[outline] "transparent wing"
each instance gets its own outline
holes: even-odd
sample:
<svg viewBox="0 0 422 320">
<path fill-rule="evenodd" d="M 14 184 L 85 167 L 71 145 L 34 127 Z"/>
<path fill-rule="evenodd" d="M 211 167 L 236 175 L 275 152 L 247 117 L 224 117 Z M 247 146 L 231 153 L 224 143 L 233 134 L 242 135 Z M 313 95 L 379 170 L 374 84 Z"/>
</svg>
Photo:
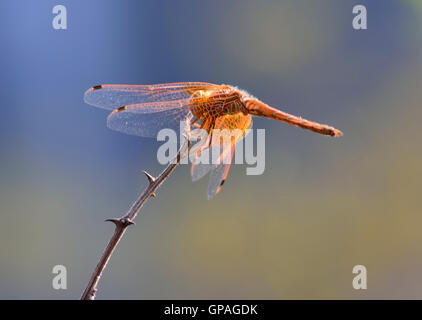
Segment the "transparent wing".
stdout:
<svg viewBox="0 0 422 320">
<path fill-rule="evenodd" d="M 192 156 L 193 162 L 192 161 L 191 171 L 192 181 L 196 181 L 200 179 L 210 172 L 216 165 L 212 163 L 212 154 L 220 154 L 220 147 L 215 146 L 207 147 L 206 142 L 202 145 L 203 149 L 197 149 Z"/>
<path fill-rule="evenodd" d="M 172 108 L 162 111 L 151 113 L 139 113 L 133 112 L 129 107 L 126 107 L 114 110 L 107 118 L 107 126 L 111 129 L 131 135 L 146 137 L 156 137 L 158 133 L 161 129 L 168 128 L 180 132 L 180 121 L 184 121 L 189 112 L 189 108 L 186 106 L 179 108 Z"/>
<path fill-rule="evenodd" d="M 227 177 L 235 150 L 235 145 L 234 143 L 224 148 L 220 157 L 221 163 L 214 166 L 211 171 L 210 178 L 208 186 L 208 199 L 210 199 L 220 191 Z"/>
<path fill-rule="evenodd" d="M 235 145 L 244 138 L 245 130 L 252 127 L 252 116 L 239 113 L 232 115 L 226 115 L 216 119 L 214 128 L 209 136 L 200 144 L 193 149 L 194 154 L 192 154 L 193 162 L 191 170 L 192 180 L 197 181 L 211 171 L 210 179 L 208 189 L 208 197 L 209 199 L 219 192 L 227 177 L 235 150 Z"/>
<path fill-rule="evenodd" d="M 128 105 L 118 108 L 117 110 L 123 109 L 128 112 L 137 113 L 152 113 L 175 109 L 183 108 L 187 106 L 191 105 L 191 97 L 175 101 L 157 101 L 155 102 L 143 103 Z"/>
<path fill-rule="evenodd" d="M 220 87 L 219 85 L 202 82 L 181 82 L 179 83 L 175 83 L 148 85 L 103 85 L 95 86 L 87 90 L 84 95 L 84 101 L 88 104 L 98 107 L 112 110 L 120 106 L 163 101 L 177 101 L 189 98 L 195 91 L 202 90 L 216 89 Z"/>
</svg>

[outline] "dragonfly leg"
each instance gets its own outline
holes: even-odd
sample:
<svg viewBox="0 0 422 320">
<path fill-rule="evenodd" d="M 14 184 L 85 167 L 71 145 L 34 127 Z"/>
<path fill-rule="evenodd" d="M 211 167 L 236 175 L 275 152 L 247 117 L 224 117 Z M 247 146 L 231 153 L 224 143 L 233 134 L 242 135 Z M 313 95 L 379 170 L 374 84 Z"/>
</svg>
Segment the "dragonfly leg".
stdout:
<svg viewBox="0 0 422 320">
<path fill-rule="evenodd" d="M 193 121 L 191 121 L 190 125 L 194 126 L 198 128 L 200 128 L 200 125 L 196 122 L 200 119 L 195 117 Z"/>
<path fill-rule="evenodd" d="M 209 128 L 208 133 L 209 131 L 209 142 L 208 146 L 210 149 L 212 142 L 212 138 L 213 130 L 215 127 L 215 119 L 212 119 Z"/>
<path fill-rule="evenodd" d="M 196 125 L 194 124 L 199 125 L 195 123 L 199 120 L 197 117 L 194 117 L 192 121 L 189 123 L 192 125 Z"/>
</svg>

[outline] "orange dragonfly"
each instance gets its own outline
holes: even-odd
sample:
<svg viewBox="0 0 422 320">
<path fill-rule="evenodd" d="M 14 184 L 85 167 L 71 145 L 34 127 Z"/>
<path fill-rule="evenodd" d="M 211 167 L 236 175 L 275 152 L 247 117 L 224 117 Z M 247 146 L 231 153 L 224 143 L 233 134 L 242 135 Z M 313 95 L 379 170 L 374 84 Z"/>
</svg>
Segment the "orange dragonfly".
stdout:
<svg viewBox="0 0 422 320">
<path fill-rule="evenodd" d="M 242 139 L 246 130 L 252 127 L 252 115 L 265 117 L 282 121 L 289 124 L 325 135 L 336 137 L 341 136 L 342 132 L 330 126 L 306 120 L 271 107 L 244 91 L 230 85 L 199 82 L 182 82 L 150 85 L 101 85 L 92 87 L 85 92 L 84 98 L 85 102 L 91 105 L 109 110 L 113 110 L 106 120 L 109 128 L 128 134 L 146 137 L 156 137 L 159 131 L 164 128 L 179 129 L 180 123 L 189 115 L 192 119 L 190 123 L 204 130 L 208 133 L 205 146 L 209 149 L 218 143 L 212 136 L 214 131 L 226 129 L 231 132 L 236 130 L 236 134 L 229 139 L 230 143 L 223 147 L 220 158 L 223 158 L 215 164 L 207 165 L 192 163 L 191 175 L 194 182 L 211 171 L 208 189 L 208 198 L 212 197 L 219 192 L 226 179 L 231 163 L 236 143 Z M 197 156 L 205 149 L 203 145 L 195 151 Z"/>
</svg>

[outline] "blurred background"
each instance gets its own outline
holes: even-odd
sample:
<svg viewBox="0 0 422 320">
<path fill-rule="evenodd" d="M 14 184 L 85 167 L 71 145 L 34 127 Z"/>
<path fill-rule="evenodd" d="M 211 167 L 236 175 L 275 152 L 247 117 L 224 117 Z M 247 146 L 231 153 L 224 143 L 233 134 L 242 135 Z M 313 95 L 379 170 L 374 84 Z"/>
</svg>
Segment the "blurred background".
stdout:
<svg viewBox="0 0 422 320">
<path fill-rule="evenodd" d="M 156 161 L 157 140 L 119 134 L 106 128 L 106 111 L 83 104 L 83 92 L 96 84 L 147 84 L 184 81 L 202 81 L 238 85 L 272 106 L 305 118 L 334 126 L 344 132 L 343 138 L 333 139 L 270 120 L 254 118 L 254 128 L 266 128 L 266 170 L 261 176 L 246 176 L 246 165 L 234 165 L 221 193 L 207 201 L 208 177 L 192 184 L 188 166 L 180 166 L 159 190 L 157 198 L 148 202 L 114 253 L 99 285 L 98 299 L 313 299 L 422 298 L 422 213 L 420 203 L 422 184 L 420 119 L 422 115 L 422 2 L 418 0 L 352 1 L 162 1 L 6 1 L 0 3 L 0 83 L 1 103 L 0 136 L 0 299 L 78 299 L 113 231 L 113 225 L 102 221 L 123 215 L 148 183 L 140 173 L 143 168 L 156 175 L 164 168 Z M 352 7 L 358 3 L 367 6 L 368 30 L 357 31 L 352 28 Z M 68 267 L 68 290 L 52 289 L 52 267 L 58 264 Z M 361 263 L 368 270 L 368 290 L 354 290 L 352 268 Z M 59 4 L 67 7 L 67 30 L 52 29 L 53 7 Z"/>
</svg>

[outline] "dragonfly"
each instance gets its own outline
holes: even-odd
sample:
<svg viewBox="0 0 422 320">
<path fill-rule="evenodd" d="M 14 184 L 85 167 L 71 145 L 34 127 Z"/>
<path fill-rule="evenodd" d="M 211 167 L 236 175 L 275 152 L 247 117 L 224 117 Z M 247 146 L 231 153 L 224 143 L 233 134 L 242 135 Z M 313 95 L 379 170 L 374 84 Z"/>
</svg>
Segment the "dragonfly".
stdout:
<svg viewBox="0 0 422 320">
<path fill-rule="evenodd" d="M 204 140 L 193 152 L 197 157 L 206 150 L 216 148 L 220 149 L 219 161 L 213 164 L 205 165 L 194 160 L 191 167 L 191 174 L 194 182 L 210 172 L 210 178 L 208 188 L 208 195 L 209 199 L 218 193 L 226 180 L 232 161 L 236 144 L 244 138 L 247 130 L 252 128 L 252 116 L 264 117 L 281 121 L 288 124 L 324 135 L 335 137 L 342 136 L 342 132 L 336 128 L 301 118 L 269 106 L 245 91 L 231 85 L 200 82 L 180 82 L 175 83 L 144 85 L 123 85 L 105 84 L 92 87 L 85 92 L 84 101 L 91 105 L 112 111 L 107 118 L 107 126 L 114 130 L 128 134 L 145 137 L 156 137 L 159 131 L 164 128 L 179 130 L 181 121 L 185 121 L 189 115 L 190 125 L 206 132 L 207 136 Z M 219 131 L 228 132 L 231 136 L 228 143 L 221 145 L 221 139 L 213 138 L 213 133 Z"/>
</svg>

